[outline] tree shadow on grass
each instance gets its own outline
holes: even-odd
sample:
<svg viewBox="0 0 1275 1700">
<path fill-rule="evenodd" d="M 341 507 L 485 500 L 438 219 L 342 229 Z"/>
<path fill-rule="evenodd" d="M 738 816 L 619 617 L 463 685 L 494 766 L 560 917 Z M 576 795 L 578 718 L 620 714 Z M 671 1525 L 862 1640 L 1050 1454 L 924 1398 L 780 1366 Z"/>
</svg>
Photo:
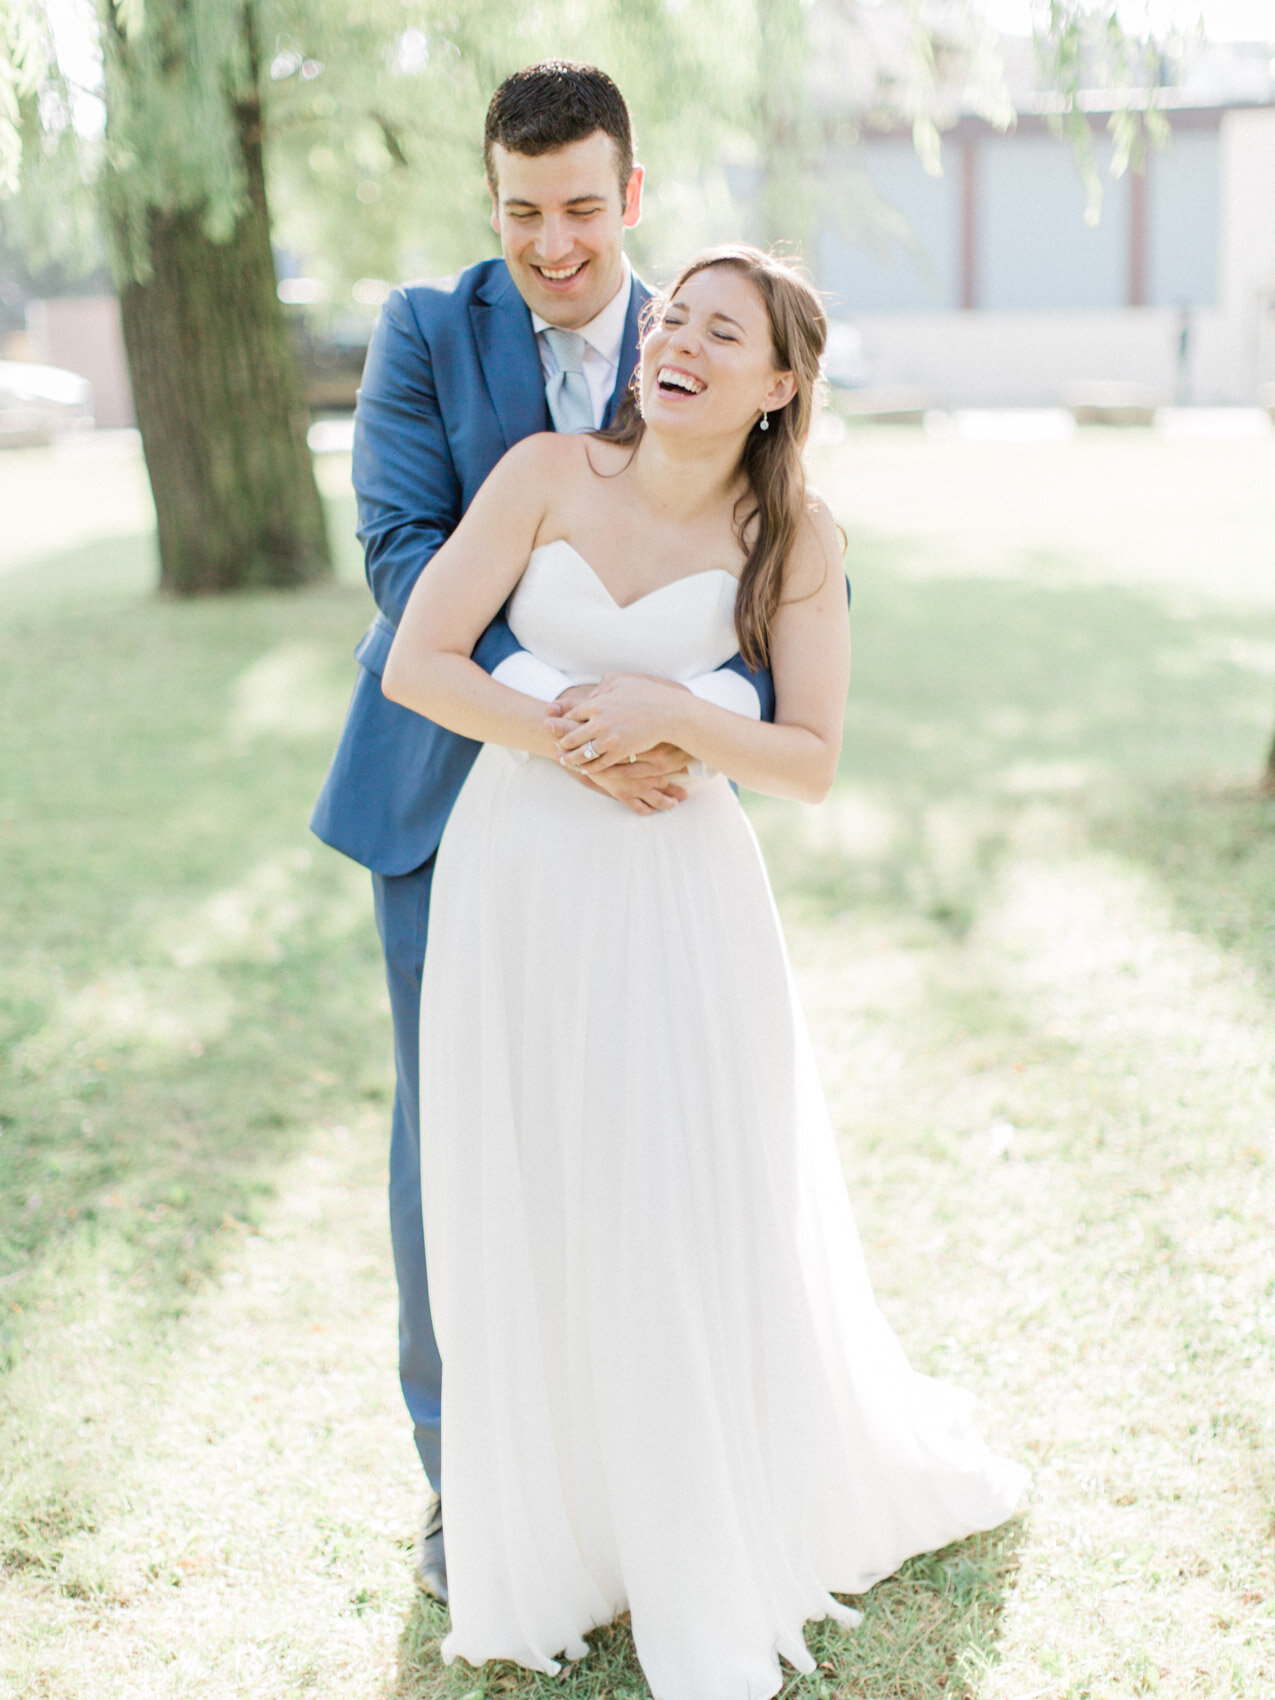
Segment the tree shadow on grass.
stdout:
<svg viewBox="0 0 1275 1700">
<path fill-rule="evenodd" d="M 1051 585 L 1012 579 L 914 580 L 894 576 L 889 549 L 879 546 L 857 575 L 854 609 L 855 667 L 849 696 L 842 773 L 846 779 L 932 796 L 958 790 L 1064 788 L 1066 763 L 1078 785 L 1086 772 L 1155 785 L 1188 775 L 1260 772 L 1275 717 L 1275 613 L 1267 609 L 1207 609 L 1186 614 L 1147 592 L 1109 584 Z"/>
<path fill-rule="evenodd" d="M 977 1679 L 995 1660 L 1001 1617 L 1016 1576 L 1027 1534 L 1022 1514 L 996 1529 L 912 1560 L 862 1598 L 845 1598 L 865 1613 L 860 1627 L 849 1631 L 829 1621 L 807 1626 L 806 1641 L 818 1668 L 810 1676 L 789 1672 L 782 1694 L 788 1700 L 948 1700 L 971 1692 Z M 451 1622 L 444 1607 L 418 1594 L 399 1642 L 396 1679 L 391 1691 L 396 1700 L 544 1700 L 564 1696 L 579 1700 L 649 1700 L 649 1691 L 635 1655 L 627 1617 L 588 1636 L 591 1655 L 553 1679 L 506 1662 L 494 1662 L 477 1670 L 461 1661 L 444 1667 L 438 1650 Z"/>
<path fill-rule="evenodd" d="M 388 1102 L 389 1085 L 375 1028 L 377 965 L 371 945 L 345 951 L 350 972 L 345 985 L 317 952 L 291 952 L 269 973 L 245 964 L 185 974 L 103 963 L 95 980 L 66 998 L 61 1012 L 42 996 L 0 996 L 0 1020 L 16 1038 L 14 1066 L 0 1091 L 0 1278 L 7 1299 L 25 1297 L 24 1281 L 71 1239 L 163 1313 L 180 1314 L 193 1287 L 216 1266 L 223 1232 L 251 1226 L 273 1188 L 273 1176 L 318 1119 L 351 1119 L 362 1100 Z M 160 1043 L 148 1043 L 150 1027 L 159 1028 Z M 200 1028 L 211 1009 L 214 1032 Z"/>
<path fill-rule="evenodd" d="M 11 1333 L 28 1274 L 71 1239 L 162 1308 L 181 1309 L 184 1291 L 215 1263 L 223 1226 L 250 1220 L 275 1171 L 318 1117 L 347 1120 L 365 1098 L 389 1098 L 389 1036 L 365 875 L 310 840 L 305 824 L 335 737 L 333 726 L 264 722 L 240 736 L 233 727 L 240 684 L 273 655 L 315 657 L 313 678 L 280 677 L 280 692 L 311 691 L 339 723 L 366 598 L 350 591 L 171 604 L 137 596 L 139 541 L 117 540 L 54 562 L 42 600 L 33 584 L 0 583 L 0 712 L 6 727 L 0 788 L 0 1045 L 0 1279 Z"/>
<path fill-rule="evenodd" d="M 1268 992 L 1275 992 L 1275 800 L 1253 786 L 1185 783 L 1146 788 L 1117 806 L 1095 807 L 1089 823 L 1094 844 L 1150 871 L 1169 900 L 1176 923 L 1247 961 Z"/>
<path fill-rule="evenodd" d="M 353 671 L 350 652 L 366 620 L 366 594 L 345 589 L 176 603 L 149 596 L 149 543 L 123 539 L 72 551 L 0 581 L 0 1137 L 0 1416 L 10 1448 L 0 1469 L 0 1571 L 57 1575 L 67 1541 L 94 1527 L 121 1465 L 108 1424 L 90 1441 L 72 1421 L 80 1390 L 110 1385 L 127 1397 L 165 1371 L 172 1327 L 245 1230 L 258 1224 L 284 1166 L 321 1125 L 389 1123 L 391 1035 L 365 873 L 310 839 L 305 823 L 329 758 Z M 57 1374 L 61 1414 L 43 1423 L 43 1377 Z M 130 1416 L 133 1443 L 146 1432 L 145 1401 Z M 315 724 L 293 711 L 308 699 Z"/>
<path fill-rule="evenodd" d="M 1210 609 L 1186 616 L 1145 592 L 1105 584 L 1060 586 L 1011 580 L 911 580 L 893 575 L 889 548 L 877 543 L 856 574 L 855 654 L 839 783 L 824 811 L 811 816 L 765 799 L 748 799 L 785 912 L 815 924 L 846 912 L 921 918 L 961 937 L 984 905 L 1027 816 L 1051 816 L 1058 848 L 1087 839 L 1153 871 L 1173 894 L 1184 922 L 1265 960 L 1270 954 L 1269 915 L 1275 904 L 1271 838 L 1275 807 L 1257 792 L 1273 714 L 1270 673 L 1275 664 L 1275 614 Z"/>
</svg>

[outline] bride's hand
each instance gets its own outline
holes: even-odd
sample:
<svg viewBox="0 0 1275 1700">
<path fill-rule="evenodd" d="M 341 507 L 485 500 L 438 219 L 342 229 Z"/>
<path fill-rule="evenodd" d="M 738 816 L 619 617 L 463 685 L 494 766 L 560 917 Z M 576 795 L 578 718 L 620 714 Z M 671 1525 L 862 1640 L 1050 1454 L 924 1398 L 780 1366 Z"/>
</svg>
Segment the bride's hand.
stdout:
<svg viewBox="0 0 1275 1700">
<path fill-rule="evenodd" d="M 613 798 L 635 814 L 645 815 L 668 811 L 686 799 L 689 757 L 674 744 L 661 743 L 641 753 L 634 763 L 624 762 L 600 772 L 596 780 L 580 767 L 563 762 L 582 786 Z M 574 730 L 577 723 L 564 718 L 567 713 L 592 696 L 597 686 L 588 685 L 569 688 L 547 707 L 547 726 L 558 738 Z"/>
<path fill-rule="evenodd" d="M 685 687 L 668 680 L 629 674 L 607 674 L 587 698 L 566 709 L 550 725 L 558 739 L 559 761 L 594 777 L 620 765 L 632 765 L 649 753 L 654 757 L 658 745 L 670 748 L 668 734 Z M 591 745 L 591 754 L 583 754 Z"/>
</svg>

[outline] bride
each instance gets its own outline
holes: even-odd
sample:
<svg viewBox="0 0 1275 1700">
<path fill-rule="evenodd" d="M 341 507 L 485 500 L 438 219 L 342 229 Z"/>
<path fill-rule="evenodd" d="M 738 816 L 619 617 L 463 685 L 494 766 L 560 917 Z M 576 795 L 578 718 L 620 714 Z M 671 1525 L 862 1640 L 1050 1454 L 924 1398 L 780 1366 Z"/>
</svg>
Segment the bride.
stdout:
<svg viewBox="0 0 1275 1700">
<path fill-rule="evenodd" d="M 849 662 L 847 605 L 836 528 L 801 473 L 826 320 L 813 290 L 788 266 L 751 248 L 728 248 L 693 260 L 665 296 L 642 348 L 639 417 L 611 435 L 531 437 L 503 458 L 414 589 L 384 673 L 386 695 L 485 745 L 457 802 L 439 852 L 422 1000 L 422 1173 L 430 1285 L 443 1362 L 443 1469 L 452 1628 L 444 1658 L 509 1659 L 550 1674 L 587 1651 L 583 1635 L 625 1610 L 655 1700 L 765 1700 L 783 1685 L 779 1658 L 810 1672 L 804 1621 L 857 1616 L 831 1596 L 862 1593 L 910 1556 L 1002 1522 L 1020 1499 L 1025 1473 L 986 1450 L 962 1393 L 912 1370 L 872 1295 L 762 860 L 730 782 L 809 803 L 825 797 L 836 773 Z M 522 646 L 591 691 L 564 713 L 493 681 L 468 658 L 483 628 L 510 597 L 507 619 Z M 600 794 L 610 770 L 663 741 L 687 752 L 693 777 L 637 813 Z M 774 673 L 775 724 L 703 700 L 680 683 L 718 667 L 736 652 Z"/>
</svg>

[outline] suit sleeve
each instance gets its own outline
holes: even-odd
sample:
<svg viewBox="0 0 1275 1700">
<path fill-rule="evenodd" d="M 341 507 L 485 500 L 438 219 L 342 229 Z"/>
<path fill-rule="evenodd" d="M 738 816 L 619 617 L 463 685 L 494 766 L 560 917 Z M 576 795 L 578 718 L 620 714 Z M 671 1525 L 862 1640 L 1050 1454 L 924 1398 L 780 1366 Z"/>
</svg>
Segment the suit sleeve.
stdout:
<svg viewBox="0 0 1275 1700">
<path fill-rule="evenodd" d="M 740 655 L 736 654 L 716 673 L 735 675 L 756 692 L 759 710 L 759 719 L 773 723 L 775 712 L 775 692 L 771 673 L 768 668 L 751 669 Z M 718 701 L 723 707 L 727 705 L 717 694 L 697 693 L 705 695 L 706 700 Z M 717 675 L 708 675 L 709 680 Z"/>
<path fill-rule="evenodd" d="M 366 576 L 377 606 L 390 623 L 397 626 L 417 578 L 460 521 L 462 514 L 461 481 L 451 455 L 438 402 L 430 350 L 407 295 L 398 289 L 388 297 L 371 340 L 356 409 L 352 472 L 358 511 L 358 535 L 364 549 Z M 475 651 L 475 659 L 489 672 L 520 648 L 502 617 L 486 630 Z"/>
<path fill-rule="evenodd" d="M 399 289 L 388 297 L 370 343 L 356 409 L 352 473 L 358 508 L 358 535 L 364 549 L 367 579 L 378 608 L 396 627 L 418 576 L 461 518 L 461 488 L 439 411 L 429 350 L 406 295 Z"/>
</svg>

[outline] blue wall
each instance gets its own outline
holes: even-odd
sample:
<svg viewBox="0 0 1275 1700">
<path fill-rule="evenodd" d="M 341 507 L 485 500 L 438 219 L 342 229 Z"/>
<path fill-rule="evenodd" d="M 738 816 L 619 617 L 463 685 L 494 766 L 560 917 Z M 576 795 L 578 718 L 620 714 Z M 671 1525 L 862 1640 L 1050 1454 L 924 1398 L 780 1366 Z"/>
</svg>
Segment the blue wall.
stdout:
<svg viewBox="0 0 1275 1700">
<path fill-rule="evenodd" d="M 909 139 L 879 139 L 830 155 L 823 180 L 823 209 L 816 261 L 819 284 L 830 293 L 829 309 L 834 318 L 865 311 L 920 311 L 945 309 L 960 299 L 960 157 L 946 148 L 942 178 L 926 175 Z"/>
<path fill-rule="evenodd" d="M 1149 158 L 1147 174 L 1147 299 L 1149 305 L 1212 305 L 1216 300 L 1219 211 L 1220 151 L 1217 131 L 1185 130 L 1175 134 L 1168 149 Z"/>
<path fill-rule="evenodd" d="M 1095 228 L 1084 224 L 1085 193 L 1070 145 L 1041 133 L 981 131 L 977 136 L 976 286 L 978 307 L 1023 310 L 1118 308 L 1129 304 L 1131 179 L 1110 179 L 1111 143 L 1096 136 L 1095 155 L 1103 186 L 1102 216 Z M 943 177 L 927 177 L 908 139 L 872 138 L 828 155 L 821 182 L 822 213 L 815 266 L 834 318 L 869 312 L 933 311 L 961 306 L 962 154 L 949 138 L 943 148 Z M 1202 305 L 1215 300 L 1220 186 L 1217 130 L 1184 129 L 1176 133 L 1169 149 L 1150 158 L 1146 183 L 1146 294 L 1149 305 Z"/>
<path fill-rule="evenodd" d="M 1010 134 L 980 138 L 978 152 L 978 305 L 991 309 L 1111 308 L 1127 304 L 1129 272 L 1129 184 L 1127 176 L 1113 182 L 1107 175 L 1111 146 L 1101 142 L 1094 151 L 1104 190 L 1101 220 L 1093 228 L 1084 224 L 1085 190 L 1068 144 L 1048 136 Z"/>
</svg>

